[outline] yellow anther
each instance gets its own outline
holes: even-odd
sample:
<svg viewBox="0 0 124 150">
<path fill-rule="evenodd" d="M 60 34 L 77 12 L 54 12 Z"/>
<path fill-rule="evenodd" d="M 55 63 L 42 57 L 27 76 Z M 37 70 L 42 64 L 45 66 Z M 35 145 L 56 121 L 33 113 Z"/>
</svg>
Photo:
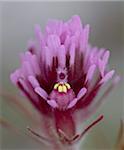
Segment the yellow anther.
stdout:
<svg viewBox="0 0 124 150">
<path fill-rule="evenodd" d="M 57 92 L 62 92 L 67 93 L 67 90 L 71 88 L 72 87 L 68 84 L 70 83 L 66 83 L 60 82 L 61 83 L 57 83 L 54 85 L 54 89 L 57 90 L 59 91 Z"/>
<path fill-rule="evenodd" d="M 63 92 L 63 87 L 64 86 L 60 85 L 58 87 L 58 92 Z"/>
<path fill-rule="evenodd" d="M 62 87 L 63 87 L 63 92 L 65 92 L 66 94 L 67 90 L 67 88 L 64 84 Z"/>
<path fill-rule="evenodd" d="M 65 85 L 67 88 L 68 89 L 72 88 L 71 87 L 68 83 L 65 83 Z"/>
<path fill-rule="evenodd" d="M 59 85 L 59 83 L 57 83 L 54 85 L 54 89 L 57 89 Z"/>
</svg>

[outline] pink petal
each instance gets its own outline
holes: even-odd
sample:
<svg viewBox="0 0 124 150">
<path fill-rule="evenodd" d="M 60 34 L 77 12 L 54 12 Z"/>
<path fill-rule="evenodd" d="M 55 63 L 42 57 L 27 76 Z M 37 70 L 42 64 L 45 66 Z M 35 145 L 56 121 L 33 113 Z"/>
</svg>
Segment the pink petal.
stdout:
<svg viewBox="0 0 124 150">
<path fill-rule="evenodd" d="M 33 40 L 29 40 L 28 43 L 27 49 L 28 47 L 28 49 L 33 48 L 34 48 L 35 44 Z"/>
<path fill-rule="evenodd" d="M 34 73 L 30 63 L 28 61 L 24 61 L 22 65 L 22 69 L 25 76 L 28 77 L 29 75 L 33 75 L 34 77 Z"/>
<path fill-rule="evenodd" d="M 24 81 L 21 77 L 19 80 L 20 83 L 26 91 L 27 92 L 31 92 L 30 89 L 25 81 L 25 79 Z"/>
<path fill-rule="evenodd" d="M 45 90 L 40 87 L 36 87 L 35 90 L 35 92 L 39 95 L 44 99 L 46 100 L 48 96 L 48 95 Z"/>
<path fill-rule="evenodd" d="M 20 69 L 17 70 L 13 73 L 10 75 L 10 80 L 11 78 L 12 83 L 16 85 L 17 82 L 20 76 Z"/>
<path fill-rule="evenodd" d="M 90 45 L 89 44 L 86 50 L 85 48 L 84 57 L 84 70 L 87 70 L 87 67 L 89 63 L 89 61 L 88 61 L 91 53 L 91 49 L 92 50 Z"/>
<path fill-rule="evenodd" d="M 87 90 L 86 88 L 82 88 L 77 95 L 77 98 L 80 99 L 81 98 L 86 94 Z"/>
<path fill-rule="evenodd" d="M 71 108 L 77 103 L 78 99 L 76 98 L 72 100 L 67 107 L 68 109 Z"/>
<path fill-rule="evenodd" d="M 105 51 L 105 49 L 103 48 L 101 48 L 98 53 L 98 58 L 101 58 L 103 55 Z"/>
<path fill-rule="evenodd" d="M 55 34 L 60 36 L 62 32 L 63 26 L 63 22 L 58 20 L 52 19 L 48 20 L 48 22 L 46 28 L 46 32 L 48 35 L 51 34 Z"/>
<path fill-rule="evenodd" d="M 70 66 L 74 65 L 75 57 L 75 43 L 72 43 L 70 49 Z"/>
<path fill-rule="evenodd" d="M 91 66 L 90 67 L 87 73 L 86 80 L 85 82 L 90 81 L 91 81 L 92 78 L 94 74 L 96 67 L 96 65 L 94 64 Z"/>
<path fill-rule="evenodd" d="M 79 92 L 77 96 L 77 98 L 73 99 L 69 104 L 67 108 L 72 108 L 78 101 L 79 100 L 86 94 L 87 90 L 86 88 L 82 88 Z"/>
<path fill-rule="evenodd" d="M 105 66 L 104 62 L 100 59 L 98 59 L 98 66 L 102 77 L 104 77 Z"/>
<path fill-rule="evenodd" d="M 54 34 L 53 35 L 49 35 L 47 40 L 47 44 L 49 48 L 54 50 L 55 53 L 58 48 L 59 48 L 60 44 L 60 40 L 58 36 Z"/>
<path fill-rule="evenodd" d="M 58 58 L 60 67 L 64 68 L 65 67 L 66 59 L 66 53 L 64 45 L 62 45 L 59 49 L 58 54 Z"/>
<path fill-rule="evenodd" d="M 105 67 L 106 66 L 108 62 L 110 56 L 110 52 L 108 51 L 107 50 L 104 54 L 103 59 Z"/>
<path fill-rule="evenodd" d="M 42 35 L 40 25 L 36 24 L 38 25 L 35 25 L 35 34 L 39 42 L 41 41 L 42 37 Z"/>
<path fill-rule="evenodd" d="M 29 76 L 28 79 L 31 84 L 33 87 L 34 88 L 39 87 L 40 86 L 37 80 L 34 76 Z"/>
<path fill-rule="evenodd" d="M 26 53 L 25 51 L 25 61 L 28 61 L 30 64 L 32 68 L 32 58 L 33 54 L 32 56 L 31 52 L 27 51 Z"/>
<path fill-rule="evenodd" d="M 82 42 L 83 47 L 82 47 L 84 51 L 86 48 L 88 43 L 89 35 L 89 31 L 90 27 L 89 24 L 87 24 L 84 29 L 83 32 L 83 42 L 82 40 L 83 44 Z"/>
<path fill-rule="evenodd" d="M 69 35 L 67 35 L 65 41 L 65 43 L 64 43 L 66 51 L 68 50 L 70 42 L 70 38 Z"/>
<path fill-rule="evenodd" d="M 30 61 L 31 59 L 32 54 L 30 53 L 32 52 L 28 51 L 26 53 L 25 51 L 25 56 L 27 61 Z"/>
<path fill-rule="evenodd" d="M 47 47 L 45 47 L 44 51 L 45 49 L 45 59 L 46 65 L 51 66 L 52 64 L 53 55 L 51 49 Z"/>
<path fill-rule="evenodd" d="M 32 66 L 34 71 L 38 76 L 41 72 L 38 62 L 36 55 L 32 55 Z"/>
<path fill-rule="evenodd" d="M 40 25 L 36 24 L 38 25 L 35 25 L 35 35 L 39 44 L 39 48 L 43 48 L 45 46 L 45 42 L 44 37 L 41 31 Z M 37 51 L 36 51 L 37 53 L 39 52 Z"/>
<path fill-rule="evenodd" d="M 71 20 L 72 20 L 72 21 L 75 26 L 74 25 L 75 28 L 73 29 L 77 30 L 81 30 L 82 29 L 82 25 L 80 17 L 78 15 L 74 15 Z"/>
<path fill-rule="evenodd" d="M 47 102 L 51 107 L 56 108 L 58 107 L 58 105 L 55 100 L 47 100 Z"/>
<path fill-rule="evenodd" d="M 46 30 L 47 34 L 51 34 L 50 24 L 48 20 L 48 23 L 46 27 Z"/>
<path fill-rule="evenodd" d="M 96 47 L 92 48 L 92 50 L 90 54 L 90 60 L 91 64 L 96 64 L 97 60 L 98 49 L 99 48 Z"/>
<path fill-rule="evenodd" d="M 106 82 L 112 78 L 115 72 L 115 70 L 112 70 L 106 74 L 102 79 L 100 82 L 100 84 L 102 84 Z"/>
<path fill-rule="evenodd" d="M 38 62 L 38 59 L 36 55 L 35 54 L 31 54 L 31 52 L 27 51 L 24 56 L 23 54 L 19 55 L 21 56 L 22 62 L 23 64 L 24 61 L 29 63 L 28 67 L 29 65 L 32 73 L 33 72 L 35 74 L 39 75 L 40 74 L 40 70 Z"/>
<path fill-rule="evenodd" d="M 35 101 L 36 102 L 37 101 L 38 103 L 39 99 L 35 93 L 34 92 L 32 88 L 24 79 L 20 78 L 19 81 L 19 82 L 22 87 L 21 89 L 28 98 L 31 98 L 31 101 Z M 28 92 L 28 96 L 27 94 Z M 23 91 L 23 89 L 24 89 L 24 90 Z"/>
<path fill-rule="evenodd" d="M 104 77 L 104 74 L 106 66 L 107 65 L 110 54 L 110 52 L 108 51 L 106 51 L 103 56 L 102 61 L 99 57 L 98 64 L 100 71 L 102 77 Z"/>
</svg>

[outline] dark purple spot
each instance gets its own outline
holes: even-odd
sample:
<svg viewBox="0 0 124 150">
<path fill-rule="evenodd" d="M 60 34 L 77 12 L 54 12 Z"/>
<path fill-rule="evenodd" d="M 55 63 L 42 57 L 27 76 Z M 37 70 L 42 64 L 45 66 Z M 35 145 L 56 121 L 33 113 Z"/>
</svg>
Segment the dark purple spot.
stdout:
<svg viewBox="0 0 124 150">
<path fill-rule="evenodd" d="M 64 79 L 65 78 L 65 74 L 64 73 L 60 73 L 59 76 L 60 79 Z"/>
</svg>

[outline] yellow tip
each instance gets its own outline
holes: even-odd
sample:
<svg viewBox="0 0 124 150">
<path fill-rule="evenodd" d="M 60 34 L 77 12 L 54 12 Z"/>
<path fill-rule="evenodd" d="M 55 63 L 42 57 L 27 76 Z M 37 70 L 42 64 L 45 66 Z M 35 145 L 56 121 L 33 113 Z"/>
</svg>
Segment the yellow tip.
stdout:
<svg viewBox="0 0 124 150">
<path fill-rule="evenodd" d="M 54 89 L 57 89 L 59 85 L 59 83 L 57 83 L 54 85 Z"/>
<path fill-rule="evenodd" d="M 63 92 L 63 87 L 60 85 L 59 84 L 58 91 L 59 92 Z"/>
<path fill-rule="evenodd" d="M 63 87 L 63 92 L 67 93 L 65 92 L 67 92 L 67 88 L 64 84 Z"/>
<path fill-rule="evenodd" d="M 72 88 L 71 87 L 68 83 L 65 83 L 65 85 L 67 88 L 68 89 Z"/>
</svg>

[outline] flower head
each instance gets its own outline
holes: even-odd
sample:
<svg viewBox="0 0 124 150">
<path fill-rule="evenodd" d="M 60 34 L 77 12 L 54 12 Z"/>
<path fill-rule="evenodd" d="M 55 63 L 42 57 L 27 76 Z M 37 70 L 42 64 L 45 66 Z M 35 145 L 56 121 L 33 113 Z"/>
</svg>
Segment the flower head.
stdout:
<svg viewBox="0 0 124 150">
<path fill-rule="evenodd" d="M 35 29 L 36 37 L 36 41 L 30 41 L 28 47 L 28 51 L 20 55 L 21 61 L 21 67 L 11 74 L 11 79 L 14 84 L 28 97 L 31 102 L 40 113 L 47 118 L 54 118 L 53 123 L 56 129 L 59 136 L 63 136 L 64 141 L 66 141 L 66 135 L 71 139 L 75 138 L 76 127 L 76 123 L 75 114 L 83 115 L 81 113 L 85 112 L 84 118 L 88 118 L 98 106 L 102 101 L 94 102 L 94 99 L 103 85 L 111 79 L 112 79 L 116 71 L 108 69 L 108 63 L 110 52 L 103 48 L 91 47 L 88 41 L 89 37 L 89 25 L 82 25 L 81 21 L 79 16 L 74 16 L 67 22 L 55 20 L 48 22 L 44 33 L 41 32 L 39 25 L 36 25 Z M 113 83 L 118 79 L 115 79 Z"/>
</svg>

